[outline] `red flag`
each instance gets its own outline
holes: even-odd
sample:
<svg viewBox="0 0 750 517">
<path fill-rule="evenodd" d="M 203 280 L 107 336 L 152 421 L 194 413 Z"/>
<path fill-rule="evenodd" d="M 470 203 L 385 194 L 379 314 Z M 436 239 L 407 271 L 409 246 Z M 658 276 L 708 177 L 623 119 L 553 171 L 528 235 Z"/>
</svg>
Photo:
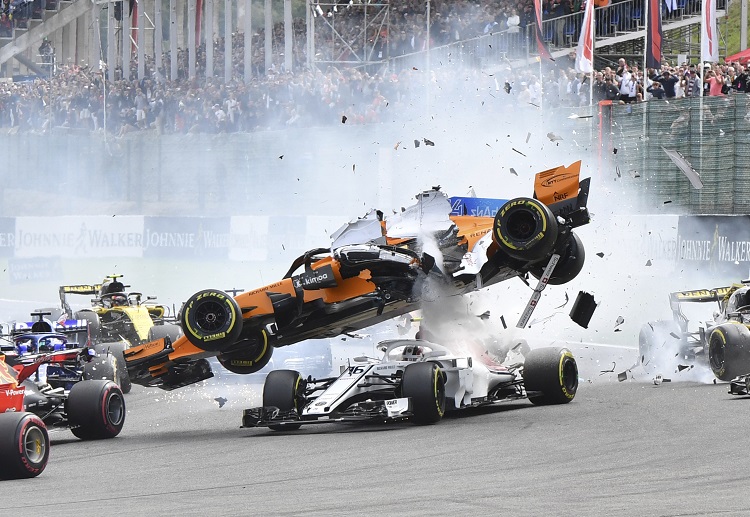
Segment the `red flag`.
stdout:
<svg viewBox="0 0 750 517">
<path fill-rule="evenodd" d="M 542 11 L 541 0 L 534 0 L 535 7 L 536 25 L 536 37 L 538 50 L 540 57 L 548 59 L 554 61 L 544 41 L 542 30 Z"/>
</svg>

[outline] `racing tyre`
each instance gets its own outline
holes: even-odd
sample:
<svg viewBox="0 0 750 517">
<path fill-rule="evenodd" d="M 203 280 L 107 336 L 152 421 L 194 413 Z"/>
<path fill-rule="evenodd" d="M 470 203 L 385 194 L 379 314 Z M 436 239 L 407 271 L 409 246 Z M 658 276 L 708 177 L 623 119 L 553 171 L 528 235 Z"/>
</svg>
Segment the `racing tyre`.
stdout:
<svg viewBox="0 0 750 517">
<path fill-rule="evenodd" d="M 515 198 L 505 203 L 498 211 L 494 219 L 493 232 L 493 240 L 506 254 L 512 258 L 528 262 L 534 262 L 542 260 L 552 252 L 558 236 L 558 228 L 557 221 L 549 208 L 538 200 L 530 198 Z"/>
<path fill-rule="evenodd" d="M 294 410 L 298 415 L 306 403 L 305 394 L 306 383 L 299 372 L 291 370 L 276 370 L 269 372 L 265 380 L 263 391 L 263 407 L 277 407 L 282 412 Z M 302 425 L 294 424 L 289 425 L 268 425 L 271 430 L 294 430 L 299 429 Z"/>
<path fill-rule="evenodd" d="M 150 328 L 148 334 L 148 341 L 154 341 L 162 338 L 169 337 L 173 342 L 183 335 L 181 327 L 176 324 L 165 324 L 161 325 L 155 325 Z"/>
<path fill-rule="evenodd" d="M 217 359 L 224 368 L 229 371 L 236 374 L 245 375 L 257 372 L 268 364 L 272 356 L 274 348 L 269 344 L 267 333 L 263 329 L 255 339 L 244 339 L 239 341 L 233 348 L 243 348 L 243 350 L 227 353 L 221 353 L 217 355 Z"/>
<path fill-rule="evenodd" d="M 524 386 L 532 403 L 538 405 L 570 403 L 575 396 L 578 385 L 578 371 L 577 364 L 571 352 L 566 348 L 546 347 L 532 350 L 526 356 L 523 371 Z"/>
<path fill-rule="evenodd" d="M 188 340 L 195 346 L 203 350 L 217 352 L 230 346 L 236 342 L 242 330 L 242 321 L 240 309 L 236 301 L 230 295 L 218 290 L 203 290 L 190 297 L 183 308 L 181 318 L 182 327 Z"/>
<path fill-rule="evenodd" d="M 750 373 L 750 331 L 742 324 L 726 323 L 717 327 L 711 332 L 708 343 L 708 353 L 710 367 L 716 378 L 723 381 L 728 381 L 738 376 Z"/>
<path fill-rule="evenodd" d="M 0 461 L 0 479 L 12 479 L 36 477 L 44 470 L 48 462 L 50 446 L 49 438 L 46 426 L 41 419 L 32 413 L 18 412 L 0 413 Z"/>
<path fill-rule="evenodd" d="M 114 342 L 101 344 L 96 347 L 98 353 L 107 356 L 111 356 L 114 360 L 116 368 L 115 382 L 119 385 L 123 393 L 129 393 L 132 388 L 132 384 L 123 354 L 129 347 L 127 342 L 119 341 L 121 342 Z"/>
<path fill-rule="evenodd" d="M 567 238 L 564 246 L 560 253 L 560 258 L 548 282 L 549 285 L 559 285 L 567 283 L 574 279 L 582 270 L 585 260 L 585 252 L 582 241 L 575 233 L 571 232 L 570 236 Z M 532 275 L 538 279 L 542 277 L 547 264 L 542 265 L 536 265 L 529 270 Z"/>
<path fill-rule="evenodd" d="M 101 326 L 99 316 L 94 312 L 90 310 L 83 310 L 74 313 L 74 319 L 79 320 L 84 320 L 88 322 L 88 331 L 84 331 L 76 334 L 79 345 L 85 345 L 90 340 L 91 343 L 97 343 L 101 338 Z"/>
<path fill-rule="evenodd" d="M 102 357 L 97 357 L 84 364 L 83 369 L 83 380 L 111 380 L 120 386 L 119 375 L 117 369 L 117 359 L 112 355 L 109 354 Z"/>
<path fill-rule="evenodd" d="M 124 396 L 120 388 L 114 382 L 101 380 L 90 380 L 77 383 L 71 389 L 66 404 L 67 413 L 72 433 L 77 437 L 84 440 L 105 439 L 112 438 L 118 435 L 122 429 L 125 419 L 126 412 Z"/>
<path fill-rule="evenodd" d="M 438 364 L 431 362 L 418 362 L 407 366 L 404 370 L 401 386 L 401 392 L 403 397 L 411 398 L 413 417 L 414 422 L 419 425 L 438 423 L 445 413 L 446 400 L 445 389 L 445 378 Z"/>
</svg>

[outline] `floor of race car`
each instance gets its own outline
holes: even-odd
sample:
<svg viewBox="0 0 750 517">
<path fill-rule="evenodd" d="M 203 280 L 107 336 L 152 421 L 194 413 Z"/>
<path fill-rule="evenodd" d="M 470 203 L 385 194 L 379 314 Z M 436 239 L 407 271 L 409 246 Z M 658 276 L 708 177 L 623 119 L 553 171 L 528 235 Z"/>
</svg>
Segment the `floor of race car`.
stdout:
<svg viewBox="0 0 750 517">
<path fill-rule="evenodd" d="M 123 433 L 116 439 L 82 444 L 67 431 L 52 433 L 53 444 L 48 469 L 36 479 L 1 482 L 0 507 L 15 516 L 47 514 L 96 516 L 114 512 L 121 515 L 237 515 L 251 507 L 255 515 L 352 515 L 397 514 L 401 515 L 494 514 L 500 508 L 512 515 L 743 515 L 747 507 L 745 478 L 734 473 L 734 458 L 745 457 L 745 442 L 726 438 L 746 435 L 746 419 L 731 417 L 750 411 L 750 399 L 727 394 L 728 385 L 677 381 L 655 384 L 645 377 L 619 382 L 610 364 L 597 364 L 595 349 L 575 350 L 581 368 L 581 383 L 577 398 L 567 406 L 534 407 L 526 401 L 473 410 L 446 418 L 435 426 L 417 427 L 407 423 L 380 425 L 320 425 L 282 434 L 265 429 L 239 429 L 242 408 L 259 403 L 261 384 L 192 387 L 168 393 L 136 386 L 126 398 L 129 412 Z M 628 362 L 633 352 L 625 349 L 621 360 Z M 44 494 L 44 498 L 26 497 L 21 494 Z"/>
</svg>

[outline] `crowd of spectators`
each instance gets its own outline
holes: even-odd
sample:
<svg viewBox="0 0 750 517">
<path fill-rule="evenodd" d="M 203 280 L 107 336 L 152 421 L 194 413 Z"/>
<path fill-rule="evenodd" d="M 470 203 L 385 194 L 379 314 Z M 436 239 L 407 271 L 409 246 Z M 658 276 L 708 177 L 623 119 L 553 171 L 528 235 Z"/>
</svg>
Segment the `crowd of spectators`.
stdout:
<svg viewBox="0 0 750 517">
<path fill-rule="evenodd" d="M 52 77 L 21 82 L 0 82 L 0 127 L 22 131 L 45 132 L 59 127 L 112 133 L 117 136 L 140 130 L 155 130 L 161 133 L 211 132 L 240 132 L 333 124 L 346 120 L 347 124 L 370 123 L 393 120 L 391 114 L 407 117 L 413 113 L 422 113 L 424 92 L 428 82 L 434 84 L 444 98 L 458 98 L 473 90 L 499 92 L 504 81 L 507 95 L 492 95 L 501 105 L 560 107 L 589 105 L 589 78 L 574 71 L 574 52 L 556 62 L 540 80 L 536 70 L 507 70 L 493 78 L 476 70 L 464 70 L 470 77 L 471 88 L 454 80 L 454 71 L 435 67 L 430 75 L 414 66 L 396 72 L 383 68 L 328 66 L 310 69 L 299 65 L 289 71 L 275 65 L 266 70 L 262 28 L 253 37 L 253 80 L 244 83 L 244 34 L 232 34 L 232 82 L 224 84 L 224 39 L 214 41 L 214 73 L 206 74 L 206 45 L 198 47 L 196 77 L 188 78 L 188 52 L 182 48 L 177 55 L 178 78 L 169 80 L 170 56 L 166 51 L 159 70 L 152 55 L 147 57 L 144 79 L 124 79 L 120 69 L 114 82 L 106 81 L 103 70 L 71 64 L 60 66 Z M 717 95 L 750 91 L 748 72 L 738 64 L 715 65 L 705 72 L 703 83 L 694 65 L 668 66 L 644 72 L 622 59 L 616 69 L 608 67 L 595 73 L 593 101 L 606 100 L 628 103 L 704 94 Z M 433 0 L 430 44 L 436 46 L 501 30 L 518 30 L 530 20 L 524 1 L 505 0 L 482 2 L 467 0 Z M 388 46 L 391 56 L 421 51 L 426 46 L 424 1 L 420 0 L 391 1 L 389 33 L 395 35 Z M 356 31 L 362 9 L 351 9 L 351 27 L 347 28 L 344 6 L 335 14 L 319 12 L 315 30 L 331 30 L 323 21 L 337 15 L 336 30 Z M 304 24 L 295 19 L 295 62 L 305 63 Z M 274 52 L 283 52 L 283 23 L 274 27 Z M 382 52 L 375 43 L 389 34 L 371 34 L 371 51 Z M 355 53 L 367 47 L 364 41 L 361 45 L 351 44 L 344 50 Z M 131 77 L 137 76 L 137 62 L 131 61 Z M 347 58 L 339 53 L 331 53 L 332 62 Z M 45 39 L 45 54 L 55 51 Z M 582 2 L 570 3 L 570 8 L 580 8 Z M 328 49 L 343 51 L 334 44 Z"/>
</svg>

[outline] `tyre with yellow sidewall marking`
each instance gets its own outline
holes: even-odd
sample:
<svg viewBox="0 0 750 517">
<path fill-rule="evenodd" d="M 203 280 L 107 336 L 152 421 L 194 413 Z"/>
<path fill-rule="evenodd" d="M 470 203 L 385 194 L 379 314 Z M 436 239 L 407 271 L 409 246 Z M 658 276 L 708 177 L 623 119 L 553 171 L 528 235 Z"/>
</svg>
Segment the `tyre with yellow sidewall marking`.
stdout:
<svg viewBox="0 0 750 517">
<path fill-rule="evenodd" d="M 431 362 L 420 362 L 407 365 L 404 371 L 401 386 L 401 392 L 403 397 L 411 398 L 413 416 L 412 418 L 415 423 L 420 425 L 437 423 L 441 420 L 445 412 L 446 403 L 445 386 L 445 378 L 438 364 Z"/>
<path fill-rule="evenodd" d="M 708 345 L 709 366 L 718 380 L 729 381 L 738 376 L 750 373 L 750 331 L 745 325 L 736 323 L 725 323 L 715 328 L 709 336 Z"/>
<path fill-rule="evenodd" d="M 571 351 L 566 348 L 554 347 L 546 347 L 532 350 L 526 355 L 523 370 L 524 387 L 529 395 L 529 400 L 535 405 L 558 404 L 564 404 L 572 401 L 576 395 L 578 384 L 578 370 L 576 361 Z"/>
<path fill-rule="evenodd" d="M 299 415 L 305 404 L 305 393 L 306 383 L 299 372 L 291 370 L 276 370 L 269 372 L 265 380 L 263 392 L 263 407 L 276 407 L 282 412 L 287 412 L 293 410 Z M 302 425 L 292 424 L 286 425 L 268 425 L 271 430 L 294 430 L 299 429 Z"/>
<path fill-rule="evenodd" d="M 233 352 L 225 353 L 218 353 L 217 358 L 221 365 L 227 370 L 233 373 L 241 375 L 245 375 L 257 372 L 268 364 L 272 356 L 274 348 L 269 342 L 266 330 L 261 330 L 251 339 L 240 339 L 232 348 Z"/>
<path fill-rule="evenodd" d="M 542 260 L 552 252 L 558 235 L 558 228 L 557 221 L 549 208 L 538 200 L 531 198 L 515 198 L 505 203 L 498 211 L 494 219 L 493 232 L 493 240 L 505 254 L 515 259 L 532 262 Z"/>
<path fill-rule="evenodd" d="M 206 351 L 219 351 L 233 345 L 237 340 L 242 330 L 242 321 L 240 308 L 236 301 L 229 295 L 219 290 L 209 289 L 198 292 L 190 297 L 182 310 L 181 321 L 185 335 L 192 345 Z"/>
</svg>

